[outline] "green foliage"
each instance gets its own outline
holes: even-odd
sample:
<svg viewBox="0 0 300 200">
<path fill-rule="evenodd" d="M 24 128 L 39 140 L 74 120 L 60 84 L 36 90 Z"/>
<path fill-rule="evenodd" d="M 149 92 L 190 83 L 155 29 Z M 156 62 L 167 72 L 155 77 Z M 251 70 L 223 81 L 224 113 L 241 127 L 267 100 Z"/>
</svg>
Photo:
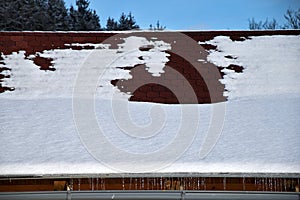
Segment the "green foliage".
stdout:
<svg viewBox="0 0 300 200">
<path fill-rule="evenodd" d="M 0 0 L 0 31 L 96 31 L 103 30 L 114 31 L 118 30 L 122 31 L 139 29 L 134 17 L 130 11 L 128 15 L 122 13 L 118 21 L 110 17 L 107 20 L 106 29 L 101 29 L 99 16 L 97 15 L 96 11 L 89 8 L 90 3 L 89 0 L 76 0 L 76 5 L 72 6 L 68 9 L 66 8 L 64 0 Z M 159 20 L 156 28 L 155 26 L 155 30 L 162 30 L 166 27 L 159 26 Z"/>
<path fill-rule="evenodd" d="M 89 5 L 89 1 L 87 0 L 76 0 L 77 11 L 73 6 L 71 6 L 69 14 L 69 19 L 70 17 L 69 24 L 69 30 L 78 31 L 95 31 L 100 30 L 100 21 L 98 15 L 97 15 L 95 10 L 88 9 Z"/>
<path fill-rule="evenodd" d="M 106 30 L 110 31 L 114 31 L 118 30 L 118 24 L 114 19 L 114 18 L 109 17 L 107 21 L 106 28 Z"/>
<path fill-rule="evenodd" d="M 123 31 L 128 30 L 139 29 L 139 26 L 137 25 L 135 20 L 131 12 L 127 15 L 124 13 L 122 13 L 118 21 L 115 21 L 114 18 L 109 17 L 107 20 L 106 29 L 106 30 L 111 31 L 118 31 L 116 30 Z"/>
<path fill-rule="evenodd" d="M 48 26 L 49 30 L 56 30 L 58 31 L 69 30 L 69 21 L 68 10 L 66 9 L 64 1 L 60 0 L 48 0 L 48 17 L 49 15 L 48 22 Z"/>
<path fill-rule="evenodd" d="M 88 8 L 89 4 L 89 0 L 76 0 L 77 10 L 72 6 L 69 11 L 65 6 L 64 0 L 0 0 L 0 30 L 5 31 L 25 31 L 23 30 L 32 31 L 36 30 L 39 31 L 63 31 L 72 30 L 81 31 L 100 30 L 100 26 L 99 19 L 95 11 Z"/>
</svg>

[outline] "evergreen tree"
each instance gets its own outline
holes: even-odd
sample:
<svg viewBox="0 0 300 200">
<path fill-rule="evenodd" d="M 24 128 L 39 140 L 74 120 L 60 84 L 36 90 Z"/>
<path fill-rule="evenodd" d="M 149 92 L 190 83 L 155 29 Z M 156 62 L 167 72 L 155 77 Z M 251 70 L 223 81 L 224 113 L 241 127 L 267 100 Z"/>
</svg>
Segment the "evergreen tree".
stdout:
<svg viewBox="0 0 300 200">
<path fill-rule="evenodd" d="M 127 17 L 126 14 L 122 13 L 119 20 L 118 26 L 118 30 L 122 31 L 127 30 L 138 29 L 139 27 L 136 23 L 134 18 L 131 13 L 131 11 Z"/>
<path fill-rule="evenodd" d="M 23 29 L 23 25 L 21 21 L 18 20 L 20 20 L 19 15 L 20 15 L 19 12 L 22 6 L 21 1 L 17 0 L 13 0 L 9 1 L 5 0 L 0 0 L 0 30 L 7 31 L 19 31 Z"/>
<path fill-rule="evenodd" d="M 99 18 L 96 13 L 96 12 L 88 8 L 89 6 L 89 1 L 87 0 L 76 0 L 76 2 L 77 10 L 71 7 L 70 10 L 70 14 L 72 26 L 72 28 L 71 30 L 81 31 L 85 31 L 100 30 L 100 22 Z"/>
<path fill-rule="evenodd" d="M 70 30 L 88 30 L 100 30 L 100 26 L 99 19 L 95 11 L 88 8 L 89 4 L 89 0 L 77 0 L 76 4 L 78 8 L 76 11 L 72 5 L 69 12 L 65 5 L 64 0 L 0 0 L 0 30 L 11 31 L 21 31 L 26 30 L 30 31 L 35 30 L 43 31 L 47 30 L 51 31 Z"/>
<path fill-rule="evenodd" d="M 76 30 L 77 27 L 75 26 L 78 24 L 78 20 L 77 11 L 73 8 L 75 7 L 71 6 L 69 12 L 69 21 L 68 26 L 69 30 Z"/>
<path fill-rule="evenodd" d="M 27 30 L 33 30 L 48 31 L 53 30 L 49 24 L 49 19 L 50 19 L 48 11 L 48 4 L 47 0 L 33 0 L 31 3 L 33 4 L 31 12 L 32 17 L 30 20 L 26 20 L 26 18 L 23 19 L 28 22 L 27 27 L 28 27 Z"/>
<path fill-rule="evenodd" d="M 132 29 L 139 29 L 139 26 L 137 25 L 135 20 L 130 11 L 129 14 L 127 18 L 129 28 Z"/>
<path fill-rule="evenodd" d="M 127 22 L 127 18 L 125 14 L 123 13 L 122 13 L 119 19 L 118 28 L 118 30 L 122 30 L 120 31 L 126 30 L 130 30 L 128 25 Z"/>
<path fill-rule="evenodd" d="M 17 9 L 19 14 L 15 20 L 20 22 L 21 27 L 12 27 L 12 29 L 16 29 L 15 28 L 22 30 L 26 30 L 30 31 L 33 30 L 43 30 L 43 27 L 41 27 L 40 21 L 36 16 L 39 12 L 41 4 L 40 6 L 37 2 L 38 1 L 32 0 L 17 0 L 15 9 L 16 8 Z"/>
<path fill-rule="evenodd" d="M 48 0 L 47 17 L 48 15 L 48 26 L 50 30 L 59 30 L 57 31 L 68 30 L 69 28 L 69 19 L 68 12 L 65 6 L 65 4 L 63 0 Z"/>
<path fill-rule="evenodd" d="M 107 20 L 106 29 L 108 31 L 113 31 L 118 30 L 118 25 L 116 21 L 115 22 L 114 18 L 110 18 L 110 16 Z"/>
</svg>

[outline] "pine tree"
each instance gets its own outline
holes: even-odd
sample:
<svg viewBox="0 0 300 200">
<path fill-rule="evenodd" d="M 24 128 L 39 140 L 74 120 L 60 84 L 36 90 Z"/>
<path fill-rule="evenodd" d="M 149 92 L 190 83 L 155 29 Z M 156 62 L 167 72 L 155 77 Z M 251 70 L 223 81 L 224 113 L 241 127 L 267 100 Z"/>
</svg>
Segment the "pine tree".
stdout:
<svg viewBox="0 0 300 200">
<path fill-rule="evenodd" d="M 65 4 L 63 0 L 48 0 L 48 5 L 47 14 L 49 18 L 48 22 L 48 26 L 50 30 L 57 30 L 59 31 L 64 30 L 68 30 L 69 28 L 68 12 L 65 6 Z"/>
<path fill-rule="evenodd" d="M 119 20 L 118 26 L 118 30 L 125 31 L 123 30 L 127 30 L 138 29 L 139 27 L 136 23 L 133 16 L 132 17 L 131 11 L 127 17 L 126 14 L 122 13 Z"/>
<path fill-rule="evenodd" d="M 71 30 L 76 30 L 77 28 L 78 20 L 77 11 L 75 10 L 73 6 L 71 6 L 69 12 L 69 18 L 68 29 Z"/>
<path fill-rule="evenodd" d="M 63 0 L 10 0 L 12 1 L 1 0 L 0 17 L 0 30 L 19 31 L 26 30 L 30 31 L 34 30 L 38 30 L 42 31 L 47 30 L 67 30 L 68 26 L 67 21 L 63 19 L 68 17 L 67 9 L 65 7 Z"/>
<path fill-rule="evenodd" d="M 27 23 L 28 30 L 33 30 L 48 31 L 53 30 L 49 25 L 49 20 L 50 18 L 48 12 L 48 7 L 47 0 L 34 0 L 31 2 L 33 6 L 31 8 L 31 14 L 32 16 L 30 20 L 28 20 L 28 25 Z"/>
<path fill-rule="evenodd" d="M 128 22 L 128 25 L 130 29 L 139 29 L 139 26 L 137 25 L 135 20 L 131 13 L 132 12 L 130 12 L 127 18 Z"/>
<path fill-rule="evenodd" d="M 18 20 L 19 15 L 20 15 L 19 11 L 21 7 L 21 1 L 15 0 L 8 1 L 6 0 L 0 0 L 0 30 L 7 31 L 17 31 L 22 30 L 23 26 L 22 22 Z"/>
<path fill-rule="evenodd" d="M 107 20 L 106 29 L 108 31 L 113 31 L 118 30 L 118 25 L 116 21 L 115 22 L 114 18 L 110 18 L 110 16 Z"/>
<path fill-rule="evenodd" d="M 69 12 L 65 5 L 64 0 L 0 0 L 0 30 L 9 31 L 31 31 L 35 30 L 44 31 L 53 31 L 72 30 L 81 31 L 100 30 L 99 18 L 95 10 L 89 9 L 89 0 L 76 0 L 77 11 L 72 5 Z"/>
<path fill-rule="evenodd" d="M 122 30 L 120 31 L 126 30 L 130 30 L 128 25 L 127 22 L 127 18 L 125 14 L 123 13 L 122 13 L 119 19 L 118 28 L 118 30 Z"/>
<path fill-rule="evenodd" d="M 16 9 L 17 9 L 19 14 L 16 19 L 17 21 L 21 22 L 21 30 L 29 30 L 27 31 L 36 30 L 43 30 L 40 24 L 39 25 L 39 20 L 36 16 L 38 13 L 40 9 L 38 6 L 37 2 L 33 0 L 19 0 L 21 1 L 17 1 L 17 5 Z"/>
<path fill-rule="evenodd" d="M 87 0 L 76 0 L 76 5 L 78 9 L 76 10 L 74 10 L 71 6 L 70 10 L 70 14 L 72 19 L 73 26 L 72 24 L 72 30 L 81 31 L 85 31 L 100 30 L 101 27 L 100 26 L 99 18 L 95 11 L 93 11 L 87 7 L 89 7 L 89 1 Z M 72 12 L 71 9 L 71 7 L 72 8 Z"/>
</svg>

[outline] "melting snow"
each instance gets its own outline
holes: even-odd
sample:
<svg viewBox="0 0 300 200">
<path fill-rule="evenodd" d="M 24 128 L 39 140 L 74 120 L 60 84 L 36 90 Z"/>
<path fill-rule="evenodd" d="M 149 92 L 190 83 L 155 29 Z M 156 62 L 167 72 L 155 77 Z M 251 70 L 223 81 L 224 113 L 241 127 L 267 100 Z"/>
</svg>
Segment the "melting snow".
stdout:
<svg viewBox="0 0 300 200">
<path fill-rule="evenodd" d="M 155 77 L 163 72 L 163 67 L 167 61 L 167 54 L 162 52 L 172 47 L 162 41 L 148 41 L 144 38 L 136 37 L 124 38 L 124 42 L 117 51 L 106 46 L 102 49 L 90 50 L 57 50 L 45 51 L 39 56 L 52 58 L 56 71 L 42 71 L 30 60 L 26 60 L 23 51 L 5 56 L 4 61 L 7 67 L 11 68 L 11 78 L 5 80 L 3 84 L 10 87 L 16 87 L 15 91 L 0 94 L 0 132 L 1 136 L 0 145 L 0 174 L 40 174 L 97 173 L 114 173 L 119 171 L 99 162 L 89 153 L 82 143 L 76 129 L 73 118 L 72 97 L 75 81 L 82 66 L 89 65 L 91 71 L 86 72 L 86 75 L 94 73 L 100 68 L 101 77 L 96 86 L 86 83 L 85 87 L 95 87 L 96 94 L 95 107 L 95 116 L 106 138 L 117 147 L 127 152 L 144 154 L 157 151 L 172 142 L 181 125 L 181 114 L 187 106 L 199 111 L 199 119 L 196 134 L 190 145 L 177 160 L 161 169 L 152 169 L 156 172 L 243 172 L 300 173 L 300 141 L 299 137 L 300 95 L 300 73 L 299 68 L 300 36 L 268 36 L 254 37 L 242 42 L 232 41 L 227 37 L 220 36 L 208 42 L 217 46 L 218 51 L 211 51 L 207 60 L 225 68 L 230 64 L 238 64 L 245 68 L 243 73 L 237 74 L 230 70 L 224 70 L 225 76 L 221 81 L 225 84 L 229 101 L 219 104 L 227 107 L 221 136 L 210 153 L 203 159 L 199 159 L 199 151 L 211 123 L 213 105 L 159 105 L 164 113 L 165 121 L 160 130 L 148 139 L 133 137 L 124 133 L 116 122 L 110 99 L 113 94 L 119 94 L 119 99 L 126 99 L 130 95 L 124 95 L 108 82 L 113 79 L 131 78 L 128 71 L 116 68 L 144 63 Z M 148 126 L 157 117 L 153 108 L 159 104 L 129 102 L 129 115 L 118 117 L 129 118 L 139 127 Z M 125 157 L 118 156 L 119 160 L 112 157 L 110 161 L 118 165 L 132 162 Z M 149 164 L 141 160 L 136 163 L 130 163 L 137 169 Z M 140 51 L 138 47 L 152 45 L 152 49 L 147 52 Z M 236 59 L 226 59 L 226 55 L 237 57 Z M 141 55 L 145 60 L 137 59 Z M 182 150 L 174 148 L 174 151 Z"/>
<path fill-rule="evenodd" d="M 299 64 L 299 60 L 300 46 L 300 36 L 270 36 L 252 37 L 251 39 L 242 42 L 238 41 L 232 42 L 229 37 L 219 36 L 207 43 L 217 45 L 219 51 L 212 51 L 208 57 L 208 60 L 219 66 L 227 66 L 230 64 L 234 64 L 241 65 L 245 68 L 243 73 L 234 73 L 234 71 L 225 69 L 222 71 L 226 74 L 221 82 L 225 85 L 228 92 L 229 99 L 235 99 L 243 97 L 250 97 L 271 95 L 300 93 Z M 237 57 L 237 59 L 228 59 L 223 57 L 227 55 L 233 55 Z"/>
</svg>

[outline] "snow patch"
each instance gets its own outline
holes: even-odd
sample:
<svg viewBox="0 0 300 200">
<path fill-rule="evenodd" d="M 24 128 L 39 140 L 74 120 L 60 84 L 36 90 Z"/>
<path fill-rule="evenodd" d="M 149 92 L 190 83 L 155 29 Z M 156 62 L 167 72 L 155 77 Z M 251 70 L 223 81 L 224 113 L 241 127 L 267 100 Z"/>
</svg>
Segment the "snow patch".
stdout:
<svg viewBox="0 0 300 200">
<path fill-rule="evenodd" d="M 144 37 L 133 37 L 123 38 L 124 43 L 119 45 L 119 49 L 109 49 L 110 44 L 94 44 L 90 43 L 80 44 L 79 43 L 65 44 L 71 46 L 94 46 L 96 49 L 71 50 L 73 49 L 57 49 L 44 51 L 35 55 L 29 55 L 26 59 L 24 51 L 5 56 L 3 61 L 11 71 L 2 73 L 8 73 L 12 77 L 3 80 L 3 86 L 12 87 L 17 89 L 11 92 L 7 92 L 0 94 L 1 98 L 33 99 L 42 98 L 71 98 L 73 93 L 75 83 L 79 70 L 88 66 L 89 70 L 84 74 L 88 77 L 92 74 L 99 73 L 99 80 L 97 84 L 90 85 L 88 81 L 83 83 L 85 87 L 94 87 L 96 96 L 98 98 L 110 99 L 114 95 L 122 99 L 127 99 L 131 96 L 122 92 L 110 83 L 111 80 L 118 79 L 128 79 L 132 78 L 128 70 L 119 69 L 122 67 L 134 66 L 140 64 L 145 64 L 147 71 L 154 76 L 158 76 L 164 72 L 163 69 L 168 59 L 169 54 L 163 52 L 172 48 L 170 45 L 162 41 L 149 41 Z M 56 71 L 41 71 L 37 65 L 32 60 L 28 60 L 36 57 L 37 55 L 44 58 L 49 58 L 53 59 L 52 63 Z M 148 51 L 140 51 L 139 48 L 150 45 L 154 47 Z M 144 60 L 139 60 L 140 56 Z"/>
<path fill-rule="evenodd" d="M 130 36 L 132 37 L 124 38 L 125 43 L 119 45 L 119 49 L 121 52 L 125 52 L 130 55 L 128 55 L 124 56 L 124 62 L 122 66 L 128 66 L 128 60 L 133 60 L 134 58 L 134 62 L 140 64 L 145 64 L 146 66 L 146 70 L 154 76 L 160 76 L 161 73 L 164 73 L 163 69 L 165 65 L 165 64 L 170 60 L 166 57 L 170 55 L 164 52 L 171 49 L 171 45 L 162 41 L 148 41 L 147 39 L 140 37 Z M 147 51 L 140 51 L 139 48 L 145 46 L 149 46 L 154 47 Z M 136 60 L 140 55 L 144 59 L 142 60 Z"/>
<path fill-rule="evenodd" d="M 231 41 L 229 37 L 225 36 L 219 36 L 206 43 L 217 46 L 217 51 L 211 50 L 207 60 L 218 66 L 226 67 L 231 64 L 239 65 L 244 67 L 243 73 L 236 73 L 232 70 L 224 69 L 221 71 L 225 73 L 224 79 L 220 80 L 225 86 L 229 100 L 237 99 L 243 97 L 265 96 L 279 94 L 300 93 L 300 72 L 298 66 L 300 62 L 299 51 L 300 53 L 300 36 L 268 36 L 250 37 L 252 38 L 244 41 Z M 234 55 L 237 59 L 228 59 L 224 57 L 228 55 Z"/>
</svg>

